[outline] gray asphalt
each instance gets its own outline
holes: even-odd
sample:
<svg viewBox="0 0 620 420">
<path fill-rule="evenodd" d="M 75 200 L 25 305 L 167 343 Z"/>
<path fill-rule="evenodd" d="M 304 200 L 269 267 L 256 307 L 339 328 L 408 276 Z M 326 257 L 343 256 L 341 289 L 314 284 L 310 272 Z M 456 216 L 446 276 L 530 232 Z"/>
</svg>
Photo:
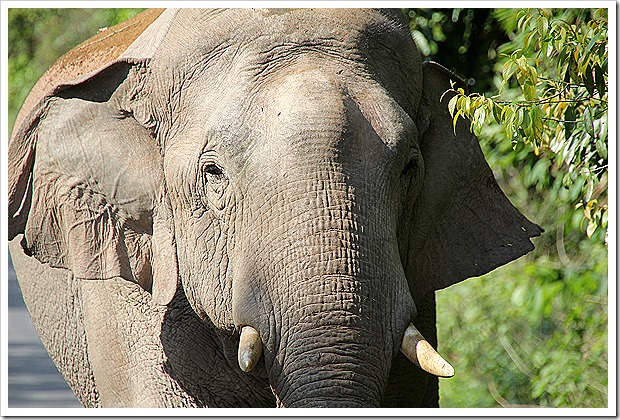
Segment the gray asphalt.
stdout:
<svg viewBox="0 0 620 420">
<path fill-rule="evenodd" d="M 81 407 L 81 405 L 55 366 L 41 343 L 32 323 L 23 300 L 9 255 L 8 280 L 8 408 L 64 408 Z"/>
</svg>

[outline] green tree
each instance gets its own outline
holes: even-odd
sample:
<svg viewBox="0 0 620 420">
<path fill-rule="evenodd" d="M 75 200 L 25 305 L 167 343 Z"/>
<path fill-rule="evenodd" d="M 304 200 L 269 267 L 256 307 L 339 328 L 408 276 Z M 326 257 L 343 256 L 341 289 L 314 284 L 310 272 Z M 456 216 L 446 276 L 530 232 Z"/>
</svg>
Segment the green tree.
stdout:
<svg viewBox="0 0 620 420">
<path fill-rule="evenodd" d="M 530 9 L 519 10 L 509 9 L 495 12 L 508 30 L 516 17 L 517 22 L 512 41 L 499 47 L 501 59 L 495 65 L 497 73 L 501 67 L 500 85 L 496 93 L 489 96 L 476 93 L 468 95 L 460 88 L 448 105 L 455 122 L 461 114 L 470 120 L 472 129 L 477 134 L 490 123 L 500 124 L 506 137 L 510 138 L 514 147 L 519 142 L 525 143 L 536 156 L 544 155 L 535 163 L 541 166 L 549 164 L 556 167 L 541 171 L 541 176 L 547 176 L 555 169 L 560 169 L 563 174 L 561 181 L 563 187 L 569 188 L 577 181 L 582 188 L 575 206 L 583 209 L 587 221 L 586 234 L 591 237 L 599 226 L 605 231 L 607 226 L 608 130 L 608 103 L 607 84 L 608 76 L 607 9 L 564 9 L 560 10 Z"/>
<path fill-rule="evenodd" d="M 455 89 L 458 95 L 447 105 L 455 118 L 467 117 L 503 190 L 520 210 L 545 228 L 545 234 L 536 240 L 536 249 L 526 257 L 484 276 L 438 292 L 438 328 L 440 352 L 456 365 L 456 377 L 440 381 L 441 405 L 454 407 L 531 406 L 566 407 L 603 407 L 607 405 L 607 250 L 605 245 L 607 199 L 607 10 L 582 9 L 543 10 L 533 9 L 409 9 L 412 32 L 424 55 L 441 63 L 467 79 L 475 94 Z M 482 71 L 468 72 L 472 62 Z"/>
<path fill-rule="evenodd" d="M 8 12 L 8 42 L 9 134 L 12 130 L 14 121 L 21 106 L 31 89 L 44 72 L 62 55 L 74 47 L 97 33 L 97 29 L 108 26 L 112 26 L 132 17 L 144 9 L 44 9 L 10 8 Z"/>
</svg>

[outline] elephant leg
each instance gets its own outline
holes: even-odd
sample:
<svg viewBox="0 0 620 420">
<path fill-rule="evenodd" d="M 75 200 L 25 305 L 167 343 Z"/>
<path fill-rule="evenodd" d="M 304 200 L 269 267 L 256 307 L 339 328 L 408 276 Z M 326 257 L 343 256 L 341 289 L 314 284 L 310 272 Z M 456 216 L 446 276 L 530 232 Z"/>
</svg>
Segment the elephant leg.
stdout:
<svg viewBox="0 0 620 420">
<path fill-rule="evenodd" d="M 96 382 L 103 406 L 146 407 L 275 407 L 275 399 L 266 380 L 232 368 L 224 355 L 222 346 L 212 325 L 200 320 L 190 307 L 183 290 L 179 288 L 170 304 L 165 306 L 155 304 L 148 293 L 138 285 L 119 278 L 102 281 L 82 281 L 84 298 L 86 331 L 88 340 L 89 352 Z"/>
<path fill-rule="evenodd" d="M 103 281 L 82 280 L 84 319 L 89 355 L 102 405 L 106 407 L 188 407 L 200 405 L 193 396 L 187 393 L 165 370 L 166 359 L 160 339 L 161 327 L 165 313 L 165 307 L 153 304 L 149 294 L 138 285 L 119 278 L 114 278 Z"/>
<path fill-rule="evenodd" d="M 21 234 L 8 244 L 13 264 L 17 275 L 24 300 L 42 343 L 53 361 L 81 403 L 86 407 L 100 407 L 101 403 L 96 387 L 88 353 L 79 283 L 68 270 L 50 267 L 25 254 L 20 244 Z"/>
<path fill-rule="evenodd" d="M 438 378 L 424 371 L 410 362 L 400 351 L 393 361 L 387 385 L 382 403 L 384 407 L 439 407 Z M 435 349 L 437 345 L 436 318 L 435 293 L 431 291 L 420 303 L 416 302 L 418 314 L 415 320 L 415 325 L 421 333 Z"/>
</svg>

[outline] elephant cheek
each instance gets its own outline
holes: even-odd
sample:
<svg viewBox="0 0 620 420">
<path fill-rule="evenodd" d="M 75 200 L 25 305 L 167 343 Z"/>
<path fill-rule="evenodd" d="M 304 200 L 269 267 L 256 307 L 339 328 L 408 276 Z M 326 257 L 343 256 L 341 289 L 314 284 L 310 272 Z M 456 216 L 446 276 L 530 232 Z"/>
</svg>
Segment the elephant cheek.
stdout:
<svg viewBox="0 0 620 420">
<path fill-rule="evenodd" d="M 229 257 L 226 251 L 228 234 L 217 221 L 209 219 L 206 215 L 199 219 L 184 221 L 177 230 L 177 238 L 179 258 L 179 271 L 184 291 L 192 308 L 201 319 L 207 320 L 219 329 L 229 331 L 234 329 L 231 311 L 232 301 L 232 282 L 229 270 Z"/>
</svg>

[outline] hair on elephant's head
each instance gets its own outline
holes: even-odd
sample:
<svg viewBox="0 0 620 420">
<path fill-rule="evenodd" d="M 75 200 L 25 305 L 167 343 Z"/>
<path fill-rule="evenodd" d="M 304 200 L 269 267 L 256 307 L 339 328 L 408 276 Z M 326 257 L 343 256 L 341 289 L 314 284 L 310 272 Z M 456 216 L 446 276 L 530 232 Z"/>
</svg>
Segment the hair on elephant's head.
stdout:
<svg viewBox="0 0 620 420">
<path fill-rule="evenodd" d="M 421 61 L 404 19 L 395 11 L 303 9 L 285 10 L 230 9 L 221 11 L 181 9 L 142 15 L 139 32 L 103 40 L 78 54 L 91 56 L 87 71 L 66 71 L 39 90 L 17 126 L 9 148 L 10 238 L 23 233 L 22 247 L 39 261 L 68 269 L 83 281 L 118 277 L 141 285 L 159 305 L 167 305 L 181 287 L 196 314 L 217 327 L 224 348 L 239 357 L 237 368 L 267 378 L 280 406 L 380 406 L 390 385 L 391 367 L 401 351 L 432 374 L 450 376 L 450 369 L 411 326 L 424 320 L 417 307 L 434 291 L 487 272 L 534 249 L 529 239 L 542 231 L 519 213 L 501 192 L 475 138 L 464 121 L 454 131 L 443 93 L 460 80 L 436 63 Z"/>
</svg>

